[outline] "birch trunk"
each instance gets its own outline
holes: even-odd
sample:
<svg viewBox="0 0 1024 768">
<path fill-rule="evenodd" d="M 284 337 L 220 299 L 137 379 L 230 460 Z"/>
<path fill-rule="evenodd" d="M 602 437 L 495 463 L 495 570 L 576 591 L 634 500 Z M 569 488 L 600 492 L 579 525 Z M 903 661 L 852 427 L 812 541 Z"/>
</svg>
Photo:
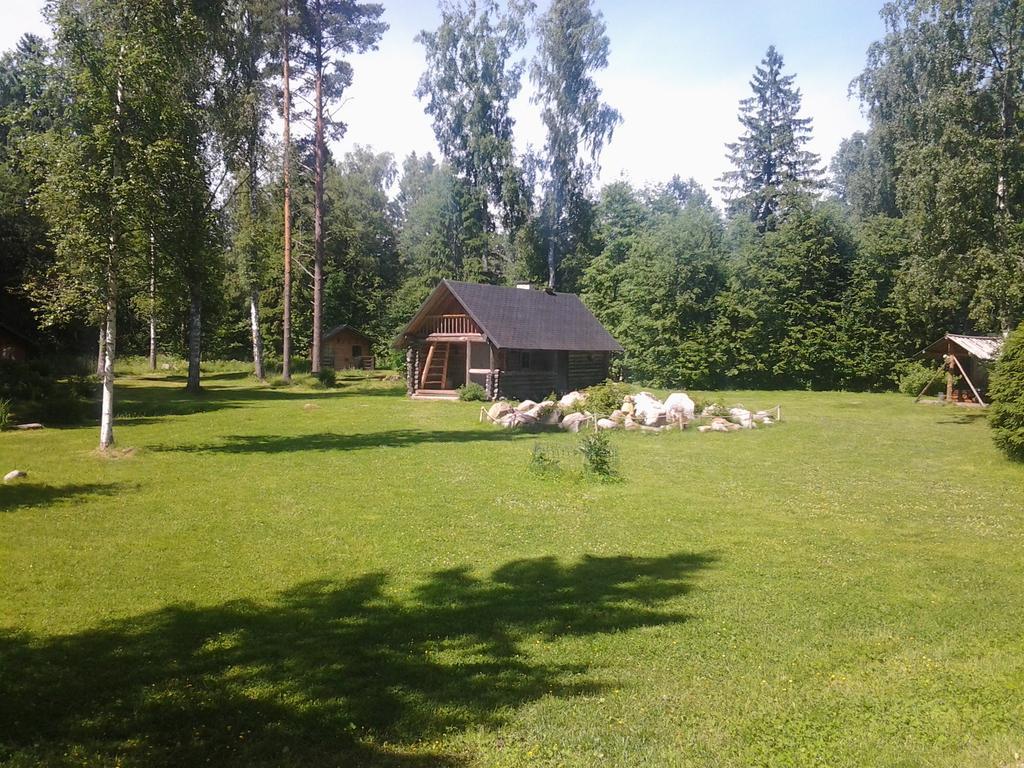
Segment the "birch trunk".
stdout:
<svg viewBox="0 0 1024 768">
<path fill-rule="evenodd" d="M 186 391 L 197 394 L 200 390 L 201 326 L 201 295 L 198 285 L 192 285 L 189 292 L 190 302 L 189 308 L 188 373 Z"/>
<path fill-rule="evenodd" d="M 290 82 L 289 59 L 289 0 L 284 0 L 283 49 L 283 65 L 282 77 L 283 99 L 283 172 L 284 200 L 283 208 L 284 222 L 284 264 L 282 377 L 286 383 L 291 381 L 291 201 L 290 174 Z"/>
<path fill-rule="evenodd" d="M 100 449 L 104 451 L 111 447 L 114 443 L 113 423 L 114 405 L 114 364 L 116 345 L 116 281 L 111 273 L 108 277 L 106 312 L 103 329 L 104 335 L 102 346 L 103 363 L 102 370 L 102 394 L 100 440 Z"/>
<path fill-rule="evenodd" d="M 254 374 L 259 381 L 265 380 L 265 372 L 263 358 L 263 343 L 259 320 L 259 292 L 254 284 L 251 288 L 250 299 L 250 313 L 253 351 Z"/>
<path fill-rule="evenodd" d="M 106 332 L 106 318 L 101 321 L 99 328 L 98 341 L 98 352 L 96 370 L 96 376 L 103 377 L 105 356 Z"/>
</svg>

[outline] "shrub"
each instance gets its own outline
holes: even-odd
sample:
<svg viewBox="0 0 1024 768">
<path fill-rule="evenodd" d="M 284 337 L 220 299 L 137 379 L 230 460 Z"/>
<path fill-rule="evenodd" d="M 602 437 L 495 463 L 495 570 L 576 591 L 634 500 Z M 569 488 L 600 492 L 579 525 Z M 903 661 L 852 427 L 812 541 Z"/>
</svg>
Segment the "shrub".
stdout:
<svg viewBox="0 0 1024 768">
<path fill-rule="evenodd" d="M 630 387 L 627 383 L 607 381 L 584 390 L 586 396 L 586 400 L 583 406 L 589 412 L 601 415 L 607 415 L 622 407 L 623 398 L 631 392 Z"/>
<path fill-rule="evenodd" d="M 532 472 L 541 475 L 548 475 L 556 473 L 560 470 L 560 465 L 557 459 L 547 451 L 540 444 L 534 444 L 532 451 L 529 467 Z"/>
<path fill-rule="evenodd" d="M 615 475 L 614 465 L 615 451 L 606 432 L 599 431 L 586 434 L 580 441 L 578 448 L 583 457 L 585 469 L 601 477 L 609 478 Z"/>
<path fill-rule="evenodd" d="M 934 393 L 942 391 L 944 378 L 939 373 L 937 368 L 920 362 L 910 362 L 901 367 L 899 378 L 899 391 L 905 395 L 918 396 L 929 382 L 933 382 L 926 393 Z"/>
<path fill-rule="evenodd" d="M 335 387 L 337 379 L 336 372 L 333 368 L 324 368 L 315 374 L 315 377 L 319 384 L 324 387 Z"/>
<path fill-rule="evenodd" d="M 11 419 L 11 403 L 9 399 L 0 399 L 0 430 L 2 430 L 9 426 Z"/>
<path fill-rule="evenodd" d="M 993 431 L 993 438 L 997 446 L 1012 459 L 1024 462 L 1024 322 L 1006 339 L 1001 356 L 994 368 L 990 381 L 989 394 L 991 404 L 989 421 Z"/>
<path fill-rule="evenodd" d="M 458 395 L 460 400 L 465 401 L 488 401 L 487 393 L 484 387 L 477 383 L 472 382 L 458 388 Z"/>
</svg>

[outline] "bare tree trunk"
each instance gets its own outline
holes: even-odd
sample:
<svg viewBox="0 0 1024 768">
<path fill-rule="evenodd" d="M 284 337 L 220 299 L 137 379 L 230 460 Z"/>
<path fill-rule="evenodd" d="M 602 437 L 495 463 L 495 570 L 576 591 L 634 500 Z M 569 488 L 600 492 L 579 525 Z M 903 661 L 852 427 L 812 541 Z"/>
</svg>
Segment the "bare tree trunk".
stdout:
<svg viewBox="0 0 1024 768">
<path fill-rule="evenodd" d="M 98 347 L 98 352 L 96 370 L 96 376 L 103 377 L 105 356 L 106 332 L 106 318 L 101 321 L 99 328 Z"/>
<path fill-rule="evenodd" d="M 553 197 L 553 204 L 550 217 L 550 225 L 548 255 L 548 267 L 549 271 L 548 288 L 554 290 L 556 286 L 557 256 L 557 243 L 559 230 L 560 210 L 560 192 L 556 181 L 555 191 Z"/>
<path fill-rule="evenodd" d="M 323 232 L 324 164 L 324 124 L 322 87 L 324 68 L 322 45 L 322 15 L 321 0 L 315 0 L 315 11 L 317 25 L 315 47 L 315 161 L 314 200 L 314 264 L 312 348 L 311 355 L 311 370 L 314 374 L 319 372 L 321 365 L 323 270 L 324 237 Z"/>
<path fill-rule="evenodd" d="M 105 451 L 114 444 L 113 422 L 114 406 L 114 364 L 116 345 L 116 308 L 117 304 L 116 285 L 112 268 L 108 268 L 106 312 L 103 328 L 104 335 L 102 347 L 103 360 L 102 373 L 102 395 L 100 437 L 100 449 Z"/>
<path fill-rule="evenodd" d="M 259 381 L 265 380 L 265 373 L 263 357 L 263 343 L 259 320 L 259 292 L 254 283 L 251 287 L 250 300 L 250 311 L 252 338 L 253 352 L 254 374 Z"/>
<path fill-rule="evenodd" d="M 283 134 L 284 238 L 283 328 L 282 379 L 286 382 L 291 382 L 291 211 L 290 160 L 291 145 L 290 138 L 290 82 L 289 59 L 289 0 L 284 0 L 283 51 L 283 69 L 282 76 L 283 98 Z"/>
<path fill-rule="evenodd" d="M 198 285 L 194 284 L 190 287 L 189 294 L 190 302 L 189 306 L 188 375 L 186 390 L 191 393 L 198 393 L 200 389 L 201 333 L 201 318 L 202 302 L 200 289 Z"/>
<path fill-rule="evenodd" d="M 155 372 L 157 365 L 156 316 L 155 318 L 156 304 L 156 279 L 155 272 L 156 268 L 154 239 L 151 234 L 150 241 L 150 271 L 149 322 L 149 369 Z"/>
</svg>

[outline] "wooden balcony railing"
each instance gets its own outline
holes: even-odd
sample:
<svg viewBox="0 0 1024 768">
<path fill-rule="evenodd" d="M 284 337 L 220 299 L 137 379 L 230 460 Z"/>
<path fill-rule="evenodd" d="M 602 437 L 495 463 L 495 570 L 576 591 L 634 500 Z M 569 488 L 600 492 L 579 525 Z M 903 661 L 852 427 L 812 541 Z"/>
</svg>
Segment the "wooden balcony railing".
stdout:
<svg viewBox="0 0 1024 768">
<path fill-rule="evenodd" d="M 442 314 L 444 315 L 428 316 L 423 324 L 423 331 L 426 335 L 435 334 L 455 335 L 476 334 L 480 332 L 476 325 L 467 314 Z"/>
</svg>

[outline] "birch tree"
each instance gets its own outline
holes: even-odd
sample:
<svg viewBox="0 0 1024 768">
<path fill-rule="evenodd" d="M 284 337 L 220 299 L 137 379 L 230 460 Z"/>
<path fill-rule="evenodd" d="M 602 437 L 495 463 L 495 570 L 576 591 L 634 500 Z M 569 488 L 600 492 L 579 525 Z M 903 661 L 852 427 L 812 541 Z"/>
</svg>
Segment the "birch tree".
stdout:
<svg viewBox="0 0 1024 768">
<path fill-rule="evenodd" d="M 621 120 L 619 112 L 601 100 L 601 91 L 594 78 L 595 73 L 607 66 L 610 46 L 602 14 L 594 9 L 591 0 L 553 0 L 549 10 L 539 19 L 537 51 L 531 67 L 531 78 L 536 88 L 534 103 L 539 104 L 547 135 L 544 150 L 546 169 L 544 216 L 546 223 L 548 286 L 555 289 L 559 264 L 568 249 L 567 226 L 572 211 L 577 210 L 597 172 L 600 153 Z"/>
</svg>

